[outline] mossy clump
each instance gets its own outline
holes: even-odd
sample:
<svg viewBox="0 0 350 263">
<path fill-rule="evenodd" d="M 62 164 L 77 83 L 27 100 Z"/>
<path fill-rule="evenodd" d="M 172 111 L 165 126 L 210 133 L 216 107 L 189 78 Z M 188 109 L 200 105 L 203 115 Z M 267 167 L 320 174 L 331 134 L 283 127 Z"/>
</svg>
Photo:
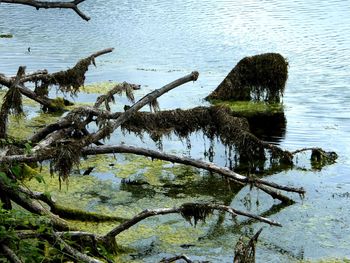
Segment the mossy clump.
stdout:
<svg viewBox="0 0 350 263">
<path fill-rule="evenodd" d="M 209 100 L 217 99 L 222 100 L 244 100 L 242 101 L 251 100 L 255 100 L 257 101 L 262 100 L 270 102 L 279 102 L 283 95 L 288 74 L 288 63 L 284 57 L 277 53 L 266 53 L 258 55 L 243 58 L 231 71 L 215 90 L 205 99 Z"/>
<path fill-rule="evenodd" d="M 96 83 L 88 84 L 83 87 L 82 87 L 81 91 L 90 94 L 90 93 L 97 94 L 105 94 L 118 84 L 119 83 L 113 82 L 99 82 L 101 83 Z"/>
<path fill-rule="evenodd" d="M 314 148 L 312 150 L 310 159 L 313 169 L 319 169 L 326 165 L 333 164 L 335 163 L 338 156 L 335 152 L 327 152 L 320 148 Z"/>
<path fill-rule="evenodd" d="M 0 38 L 13 38 L 13 35 L 11 34 L 0 34 Z"/>
<path fill-rule="evenodd" d="M 69 93 L 72 95 L 76 95 L 80 91 L 80 87 L 84 86 L 85 78 L 85 74 L 88 70 L 89 65 L 94 63 L 94 58 L 95 57 L 92 56 L 82 59 L 73 67 L 67 70 L 57 72 L 50 74 L 46 74 L 38 76 L 32 80 L 35 84 L 36 88 L 36 93 L 39 95 L 47 95 L 48 87 L 54 85 L 58 86 L 59 90 L 65 93 Z"/>
<path fill-rule="evenodd" d="M 14 116 L 10 116 L 9 118 L 8 131 L 8 136 L 12 137 L 18 140 L 25 140 L 29 138 L 39 129 L 46 126 L 47 124 L 55 122 L 60 118 L 60 115 L 52 114 L 42 113 L 32 118 L 28 118 L 23 115 L 19 116 L 20 117 Z"/>
<path fill-rule="evenodd" d="M 194 203 L 186 203 L 181 206 L 181 213 L 182 217 L 192 225 L 192 218 L 193 220 L 194 226 L 196 226 L 199 220 L 205 222 L 206 218 L 213 213 L 213 208 L 207 205 L 208 204 Z"/>
<path fill-rule="evenodd" d="M 175 109 L 177 110 L 162 111 L 154 113 L 140 112 L 134 114 L 127 122 L 123 124 L 122 128 L 141 134 L 145 131 L 149 133 L 153 139 L 160 139 L 160 136 L 169 134 L 173 131 L 178 136 L 182 138 L 187 138 L 191 133 L 202 130 L 205 135 L 212 139 L 216 137 L 220 138 L 222 142 L 226 145 L 234 146 L 240 160 L 265 160 L 265 148 L 263 142 L 249 132 L 249 125 L 246 119 L 233 116 L 232 111 L 226 107 L 220 106 L 213 106 L 211 107 L 198 107 L 187 110 Z"/>
</svg>

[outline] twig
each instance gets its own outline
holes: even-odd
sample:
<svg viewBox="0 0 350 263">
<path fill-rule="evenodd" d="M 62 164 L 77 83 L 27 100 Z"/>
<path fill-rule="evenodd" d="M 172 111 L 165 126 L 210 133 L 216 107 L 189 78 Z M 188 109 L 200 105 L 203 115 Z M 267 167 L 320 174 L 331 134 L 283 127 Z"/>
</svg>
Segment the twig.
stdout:
<svg viewBox="0 0 350 263">
<path fill-rule="evenodd" d="M 34 7 L 38 10 L 41 8 L 47 9 L 52 8 L 58 8 L 71 9 L 75 11 L 81 18 L 89 22 L 90 18 L 91 17 L 86 16 L 84 13 L 79 10 L 78 5 L 79 3 L 86 1 L 84 0 L 77 0 L 69 2 L 53 2 L 45 1 L 25 0 L 1 0 L 0 3 L 19 4 L 26 5 Z"/>
</svg>

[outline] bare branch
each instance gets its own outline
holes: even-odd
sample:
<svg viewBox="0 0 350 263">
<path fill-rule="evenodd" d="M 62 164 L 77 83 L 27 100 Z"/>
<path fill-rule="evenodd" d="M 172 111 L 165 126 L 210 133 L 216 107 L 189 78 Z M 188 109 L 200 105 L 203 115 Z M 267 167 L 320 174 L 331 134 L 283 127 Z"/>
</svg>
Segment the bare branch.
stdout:
<svg viewBox="0 0 350 263">
<path fill-rule="evenodd" d="M 103 139 L 110 134 L 122 124 L 126 121 L 136 112 L 144 106 L 148 104 L 152 101 L 163 95 L 165 93 L 173 89 L 190 81 L 197 81 L 199 74 L 196 70 L 190 74 L 176 80 L 166 85 L 159 89 L 157 89 L 143 97 L 129 109 L 120 115 L 111 125 L 107 125 L 95 133 L 82 140 L 81 145 L 85 146 Z"/>
<path fill-rule="evenodd" d="M 234 216 L 238 215 L 242 215 L 247 217 L 256 219 L 256 220 L 276 226 L 281 226 L 281 224 L 275 221 L 255 215 L 250 213 L 237 210 L 225 205 L 207 204 L 190 203 L 186 203 L 177 208 L 168 208 L 149 210 L 145 210 L 137 215 L 131 219 L 119 225 L 106 234 L 103 238 L 108 239 L 117 236 L 117 235 L 143 220 L 149 217 L 168 214 L 177 213 L 184 214 L 189 208 L 195 211 L 198 207 L 201 209 L 215 210 L 224 211 L 233 215 Z M 203 220 L 203 218 L 198 218 Z"/>
<path fill-rule="evenodd" d="M 203 169 L 220 174 L 232 180 L 240 182 L 245 184 L 250 183 L 257 183 L 263 185 L 269 186 L 276 189 L 283 190 L 289 192 L 295 192 L 303 195 L 306 191 L 302 188 L 298 188 L 286 186 L 281 185 L 261 179 L 257 178 L 249 178 L 239 174 L 232 171 L 227 168 L 223 168 L 218 166 L 213 163 L 206 162 L 186 157 L 182 157 L 153 150 L 130 146 L 120 145 L 118 146 L 109 146 L 87 147 L 82 150 L 82 154 L 90 155 L 112 153 L 130 153 L 168 161 L 188 165 L 199 168 Z"/>
<path fill-rule="evenodd" d="M 52 8 L 58 8 L 71 9 L 75 11 L 81 18 L 89 22 L 90 18 L 90 17 L 86 16 L 84 13 L 79 10 L 78 5 L 79 3 L 86 1 L 84 0 L 77 0 L 69 2 L 60 2 L 62 1 L 56 2 L 43 1 L 27 0 L 1 0 L 0 3 L 19 4 L 26 5 L 34 7 L 38 10 L 41 8 L 47 9 Z"/>
</svg>

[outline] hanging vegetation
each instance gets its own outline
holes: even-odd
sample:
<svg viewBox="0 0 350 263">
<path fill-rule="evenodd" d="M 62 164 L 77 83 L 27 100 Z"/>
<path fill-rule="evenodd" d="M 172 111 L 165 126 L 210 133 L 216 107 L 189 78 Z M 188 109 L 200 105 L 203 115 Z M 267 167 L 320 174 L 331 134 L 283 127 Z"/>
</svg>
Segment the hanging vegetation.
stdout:
<svg viewBox="0 0 350 263">
<path fill-rule="evenodd" d="M 205 98 L 208 100 L 254 100 L 256 101 L 261 100 L 271 102 L 279 102 L 283 95 L 288 74 L 288 63 L 284 57 L 277 53 L 267 53 L 244 58 L 238 62 L 238 63 L 212 93 Z"/>
</svg>

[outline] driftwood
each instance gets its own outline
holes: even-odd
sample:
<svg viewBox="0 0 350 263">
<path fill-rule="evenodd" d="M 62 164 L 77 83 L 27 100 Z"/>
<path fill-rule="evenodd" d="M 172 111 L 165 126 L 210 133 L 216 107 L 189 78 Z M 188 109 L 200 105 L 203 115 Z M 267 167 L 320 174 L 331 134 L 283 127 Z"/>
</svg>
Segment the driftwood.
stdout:
<svg viewBox="0 0 350 263">
<path fill-rule="evenodd" d="M 2 3 L 17 4 L 26 5 L 34 7 L 38 10 L 41 8 L 46 9 L 52 8 L 67 9 L 71 9 L 77 13 L 81 18 L 87 21 L 90 20 L 90 17 L 86 16 L 78 7 L 79 4 L 85 1 L 86 0 L 76 0 L 69 2 L 53 2 L 45 1 L 25 0 L 0 0 L 0 4 Z"/>
</svg>

